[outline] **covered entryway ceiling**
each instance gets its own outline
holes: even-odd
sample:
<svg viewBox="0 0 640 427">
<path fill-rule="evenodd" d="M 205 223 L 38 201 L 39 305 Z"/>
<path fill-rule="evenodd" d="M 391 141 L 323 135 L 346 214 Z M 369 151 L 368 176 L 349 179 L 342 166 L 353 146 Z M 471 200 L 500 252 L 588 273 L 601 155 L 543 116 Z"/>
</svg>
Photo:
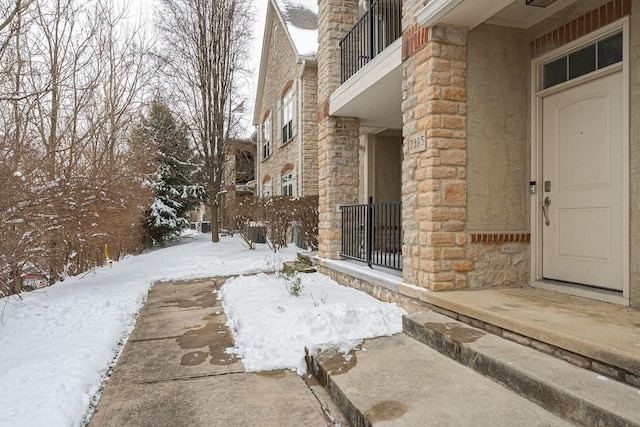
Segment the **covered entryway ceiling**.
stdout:
<svg viewBox="0 0 640 427">
<path fill-rule="evenodd" d="M 471 29 L 483 23 L 519 28 L 528 28 L 568 6 L 578 0 L 558 0 L 545 8 L 526 5 L 525 0 L 464 0 L 443 17 L 439 19 L 437 23 L 463 26 Z M 421 13 L 423 17 L 431 6 L 432 10 L 436 3 L 440 3 L 439 7 L 446 11 L 447 3 L 454 4 L 454 0 L 433 0 L 433 5 L 429 4 L 418 13 L 418 21 L 421 21 Z"/>
<path fill-rule="evenodd" d="M 401 108 L 402 100 L 402 76 L 401 39 L 398 39 L 338 88 L 330 97 L 330 112 L 331 116 L 355 117 L 359 118 L 361 128 L 393 129 L 402 129 L 403 125 Z"/>
</svg>

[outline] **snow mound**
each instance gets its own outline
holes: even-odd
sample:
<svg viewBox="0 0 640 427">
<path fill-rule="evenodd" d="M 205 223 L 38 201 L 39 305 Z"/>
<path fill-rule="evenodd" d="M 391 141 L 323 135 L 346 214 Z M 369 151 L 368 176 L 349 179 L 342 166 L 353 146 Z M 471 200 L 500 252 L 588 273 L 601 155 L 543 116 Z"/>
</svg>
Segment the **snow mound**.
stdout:
<svg viewBox="0 0 640 427">
<path fill-rule="evenodd" d="M 287 292 L 284 279 L 271 275 L 261 274 L 251 277 L 239 277 L 228 280 L 219 292 L 228 320 L 227 324 L 234 334 L 235 346 L 227 351 L 240 357 L 247 371 L 253 372 L 280 369 L 290 369 L 302 376 L 306 370 L 304 348 L 340 347 L 346 353 L 364 339 L 392 335 L 402 331 L 402 315 L 407 313 L 397 305 L 382 302 L 363 292 L 340 285 L 331 279 L 318 273 L 299 275 L 304 288 L 297 298 Z"/>
</svg>

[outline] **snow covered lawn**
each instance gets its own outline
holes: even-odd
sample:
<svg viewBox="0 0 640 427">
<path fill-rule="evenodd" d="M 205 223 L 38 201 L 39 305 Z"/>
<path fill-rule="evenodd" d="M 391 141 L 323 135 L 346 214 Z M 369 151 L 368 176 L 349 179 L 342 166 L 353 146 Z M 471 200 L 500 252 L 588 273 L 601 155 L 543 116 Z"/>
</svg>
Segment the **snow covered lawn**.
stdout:
<svg viewBox="0 0 640 427">
<path fill-rule="evenodd" d="M 1 299 L 2 321 L 0 325 L 0 426 L 72 426 L 81 425 L 93 397 L 97 392 L 114 357 L 128 337 L 151 286 L 156 281 L 254 273 L 279 270 L 283 261 L 293 260 L 298 249 L 293 246 L 275 254 L 262 244 L 255 250 L 246 249 L 239 238 L 223 237 L 219 244 L 211 244 L 209 235 L 197 234 L 169 247 L 126 258 L 113 264 L 113 268 L 103 267 L 83 276 L 70 278 L 43 290 Z M 288 295 L 282 278 L 262 274 L 232 279 L 219 291 L 238 345 L 232 351 L 241 357 L 248 370 L 287 368 L 302 372 L 304 349 L 329 343 L 348 346 L 360 339 L 400 332 L 403 311 L 395 305 L 383 304 L 363 293 L 340 286 L 321 274 L 301 274 L 303 290 L 299 297 Z"/>
<path fill-rule="evenodd" d="M 302 291 L 297 298 L 286 291 L 284 279 L 263 274 L 250 277 L 240 277 L 228 280 L 219 292 L 228 320 L 227 324 L 233 332 L 236 346 L 230 351 L 241 358 L 247 371 L 261 371 L 279 369 L 292 369 L 302 376 L 306 369 L 304 348 L 314 349 L 330 346 L 340 347 L 341 351 L 347 352 L 363 339 L 402 332 L 402 316 L 406 312 L 396 305 L 382 302 L 360 291 L 342 286 L 326 276 L 316 273 L 309 274 L 301 273 Z"/>
</svg>

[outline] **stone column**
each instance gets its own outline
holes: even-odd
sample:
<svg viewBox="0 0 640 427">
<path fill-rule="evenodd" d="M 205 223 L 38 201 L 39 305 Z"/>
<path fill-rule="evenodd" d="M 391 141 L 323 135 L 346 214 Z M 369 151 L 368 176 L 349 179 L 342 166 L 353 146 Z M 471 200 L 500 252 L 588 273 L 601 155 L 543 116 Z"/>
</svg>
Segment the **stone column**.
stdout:
<svg viewBox="0 0 640 427">
<path fill-rule="evenodd" d="M 341 245 L 341 218 L 340 205 L 358 203 L 359 159 L 358 153 L 359 137 L 359 120 L 354 118 L 336 117 L 329 116 L 329 96 L 341 85 L 340 68 L 340 54 L 339 41 L 355 24 L 358 14 L 358 0 L 319 0 L 318 27 L 319 46 L 318 55 L 318 164 L 319 178 L 318 182 L 319 202 L 319 256 L 324 258 L 338 259 Z"/>
<path fill-rule="evenodd" d="M 427 29 L 406 23 L 403 39 L 403 72 L 406 77 L 403 84 L 403 132 L 405 138 L 403 168 L 403 225 L 405 234 L 403 274 L 405 282 L 434 290 L 443 290 L 467 287 L 467 271 L 473 270 L 473 263 L 468 261 L 466 253 L 467 238 L 466 233 L 467 204 L 466 197 L 466 55 L 467 29 L 442 25 Z M 424 134 L 425 145 L 416 147 L 406 141 Z"/>
</svg>

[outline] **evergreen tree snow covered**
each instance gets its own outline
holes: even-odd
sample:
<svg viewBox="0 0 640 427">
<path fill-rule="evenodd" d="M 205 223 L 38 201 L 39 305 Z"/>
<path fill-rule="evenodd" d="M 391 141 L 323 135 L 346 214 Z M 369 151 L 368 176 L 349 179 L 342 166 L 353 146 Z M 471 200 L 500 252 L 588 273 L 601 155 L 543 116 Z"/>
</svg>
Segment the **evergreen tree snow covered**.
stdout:
<svg viewBox="0 0 640 427">
<path fill-rule="evenodd" d="M 160 101 L 154 101 L 149 114 L 138 131 L 143 140 L 153 144 L 157 152 L 158 170 L 155 183 L 155 197 L 148 211 L 147 224 L 150 243 L 156 245 L 170 239 L 189 226 L 186 216 L 187 212 L 195 208 L 203 201 L 205 192 L 198 178 L 200 173 L 196 159 L 196 154 L 191 145 L 188 130 L 185 125 L 181 124 L 166 105 Z"/>
</svg>

